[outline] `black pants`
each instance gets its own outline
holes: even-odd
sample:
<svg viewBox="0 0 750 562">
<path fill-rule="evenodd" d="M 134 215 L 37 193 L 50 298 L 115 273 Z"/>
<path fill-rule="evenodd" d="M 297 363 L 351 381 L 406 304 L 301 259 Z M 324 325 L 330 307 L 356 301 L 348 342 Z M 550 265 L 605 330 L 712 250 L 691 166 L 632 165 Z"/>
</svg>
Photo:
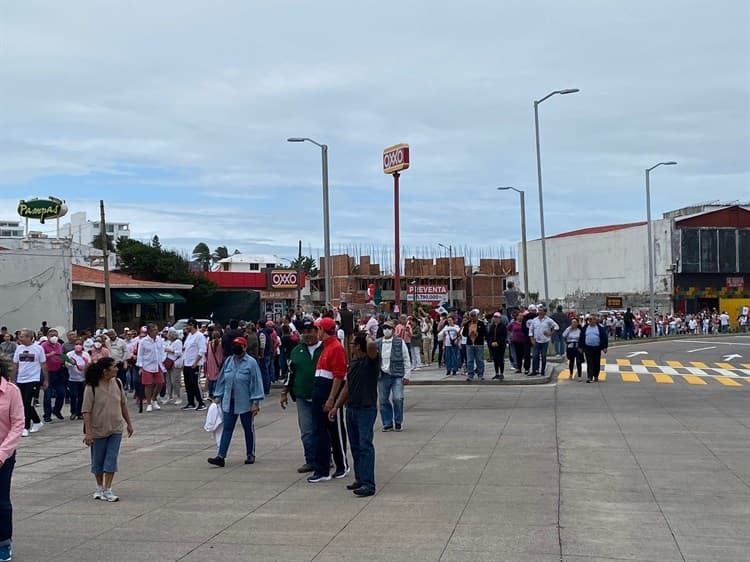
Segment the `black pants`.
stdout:
<svg viewBox="0 0 750 562">
<path fill-rule="evenodd" d="M 597 347 L 585 347 L 585 354 L 587 366 L 587 380 L 598 380 L 601 366 L 601 348 Z"/>
<path fill-rule="evenodd" d="M 5 545 L 9 544 L 12 537 L 12 506 L 10 492 L 12 475 L 16 460 L 14 452 L 3 464 L 0 468 L 0 545 Z"/>
<path fill-rule="evenodd" d="M 337 472 L 344 472 L 348 467 L 346 453 L 347 455 L 346 431 L 342 408 L 337 413 L 337 419 L 333 422 L 328 421 L 328 413 L 323 411 L 323 407 L 329 396 L 333 381 L 322 377 L 315 377 L 312 395 L 313 439 L 315 455 L 314 470 L 315 475 L 329 475 L 331 454 L 332 453 Z"/>
<path fill-rule="evenodd" d="M 505 355 L 506 349 L 506 342 L 497 342 L 499 347 L 494 347 L 490 344 L 490 351 L 492 359 L 494 364 L 495 374 L 504 374 Z"/>
<path fill-rule="evenodd" d="M 16 383 L 21 392 L 24 409 L 25 419 L 25 429 L 30 429 L 32 423 L 40 423 L 41 421 L 33 405 L 34 393 L 38 391 L 40 384 L 37 382 L 30 382 L 28 383 Z"/>
<path fill-rule="evenodd" d="M 521 370 L 523 366 L 525 347 L 523 342 L 512 342 L 511 344 L 515 352 L 515 356 L 516 362 L 514 366 L 516 370 Z"/>
<path fill-rule="evenodd" d="M 531 364 L 531 353 L 532 347 L 531 342 L 529 337 L 526 337 L 523 343 L 523 352 L 522 359 L 523 357 L 522 366 L 524 371 L 527 372 L 530 370 Z M 521 362 L 519 359 L 519 365 Z"/>
<path fill-rule="evenodd" d="M 572 376 L 575 366 L 576 368 L 578 377 L 581 377 L 582 373 L 582 365 L 583 359 L 582 354 L 579 348 L 572 348 L 568 347 L 566 350 L 566 356 L 568 360 L 569 372 Z"/>
<path fill-rule="evenodd" d="M 187 397 L 187 404 L 192 406 L 193 405 L 202 406 L 204 403 L 198 381 L 199 374 L 197 366 L 196 368 L 185 366 L 183 368 L 184 381 Z"/>
</svg>

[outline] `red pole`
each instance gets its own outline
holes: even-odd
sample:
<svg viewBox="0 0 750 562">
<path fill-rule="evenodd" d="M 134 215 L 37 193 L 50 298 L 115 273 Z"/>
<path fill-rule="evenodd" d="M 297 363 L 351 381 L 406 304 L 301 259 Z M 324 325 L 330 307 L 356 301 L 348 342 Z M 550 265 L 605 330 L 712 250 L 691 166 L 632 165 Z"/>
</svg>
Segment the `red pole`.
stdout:
<svg viewBox="0 0 750 562">
<path fill-rule="evenodd" d="M 393 174 L 394 182 L 394 233 L 395 255 L 394 283 L 395 295 L 395 299 L 394 312 L 400 313 L 400 306 L 401 291 L 400 284 L 401 279 L 400 272 L 400 237 L 399 214 L 399 180 L 400 174 L 397 172 Z"/>
</svg>

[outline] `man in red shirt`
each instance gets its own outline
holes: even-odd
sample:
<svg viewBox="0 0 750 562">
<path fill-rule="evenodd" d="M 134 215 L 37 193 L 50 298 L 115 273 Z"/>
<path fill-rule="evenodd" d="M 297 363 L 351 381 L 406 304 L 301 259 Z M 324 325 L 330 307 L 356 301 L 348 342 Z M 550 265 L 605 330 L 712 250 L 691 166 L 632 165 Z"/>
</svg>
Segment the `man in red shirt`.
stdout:
<svg viewBox="0 0 750 562">
<path fill-rule="evenodd" d="M 347 460 L 346 433 L 343 416 L 339 410 L 333 422 L 328 420 L 328 413 L 333 407 L 345 379 L 347 367 L 345 350 L 336 335 L 336 323 L 331 317 L 323 317 L 317 323 L 323 349 L 317 364 L 312 394 L 313 430 L 313 448 L 315 452 L 314 473 L 306 480 L 311 483 L 316 483 L 330 480 L 330 460 L 332 452 L 336 468 L 333 478 L 344 478 L 349 471 L 349 466 Z"/>
<path fill-rule="evenodd" d="M 53 414 L 59 421 L 64 419 L 61 411 L 64 404 L 68 373 L 67 369 L 62 358 L 63 351 L 63 347 L 56 329 L 49 329 L 47 341 L 42 342 L 41 346 L 44 350 L 49 377 L 49 386 L 44 390 L 43 407 L 43 417 L 44 423 L 51 423 Z M 52 400 L 53 394 L 55 399 L 53 408 Z"/>
</svg>

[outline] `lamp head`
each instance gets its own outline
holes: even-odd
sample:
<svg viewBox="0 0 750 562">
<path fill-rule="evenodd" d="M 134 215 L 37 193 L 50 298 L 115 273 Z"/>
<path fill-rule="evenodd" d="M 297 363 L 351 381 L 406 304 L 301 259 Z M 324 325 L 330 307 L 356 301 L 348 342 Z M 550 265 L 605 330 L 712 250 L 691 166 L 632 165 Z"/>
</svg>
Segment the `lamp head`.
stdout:
<svg viewBox="0 0 750 562">
<path fill-rule="evenodd" d="M 291 137 L 287 139 L 287 142 L 304 142 L 306 139 L 302 137 Z"/>
<path fill-rule="evenodd" d="M 566 89 L 560 90 L 556 93 L 558 93 L 562 95 L 576 93 L 580 91 L 578 88 L 569 88 L 571 89 Z"/>
<path fill-rule="evenodd" d="M 665 165 L 677 165 L 677 162 L 675 161 L 669 161 L 667 162 L 663 162 L 660 164 Z"/>
</svg>

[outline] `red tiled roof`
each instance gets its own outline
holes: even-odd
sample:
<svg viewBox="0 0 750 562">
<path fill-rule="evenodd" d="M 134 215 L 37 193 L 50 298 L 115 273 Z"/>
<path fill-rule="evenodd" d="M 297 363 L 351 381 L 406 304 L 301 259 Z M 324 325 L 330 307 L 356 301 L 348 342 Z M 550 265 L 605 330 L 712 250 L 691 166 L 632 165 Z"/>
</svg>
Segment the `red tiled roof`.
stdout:
<svg viewBox="0 0 750 562">
<path fill-rule="evenodd" d="M 110 286 L 113 288 L 142 288 L 165 289 L 191 289 L 193 285 L 174 283 L 166 283 L 134 279 L 130 276 L 120 273 L 110 272 Z M 104 287 L 104 274 L 103 270 L 72 264 L 72 283 L 79 285 L 93 287 Z"/>
<path fill-rule="evenodd" d="M 632 228 L 646 225 L 647 221 L 639 221 L 641 222 L 626 223 L 585 228 L 573 231 L 562 233 L 547 237 L 547 239 L 596 234 Z"/>
</svg>

